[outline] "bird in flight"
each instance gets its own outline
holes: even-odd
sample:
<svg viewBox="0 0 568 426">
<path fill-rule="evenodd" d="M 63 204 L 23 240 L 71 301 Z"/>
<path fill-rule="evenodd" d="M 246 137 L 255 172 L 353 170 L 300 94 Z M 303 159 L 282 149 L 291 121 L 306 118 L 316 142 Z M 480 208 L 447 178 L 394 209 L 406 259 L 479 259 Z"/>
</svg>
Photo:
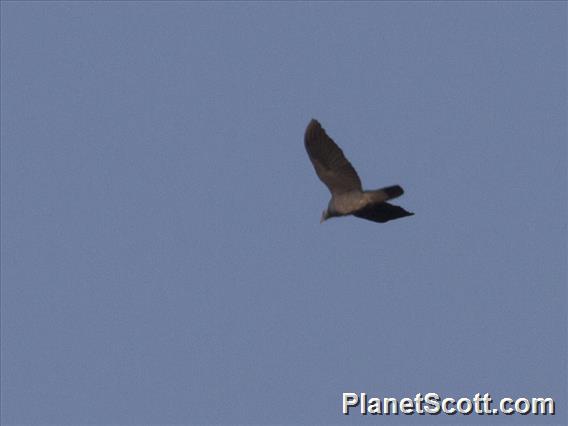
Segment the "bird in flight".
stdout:
<svg viewBox="0 0 568 426">
<path fill-rule="evenodd" d="M 391 186 L 375 190 L 363 190 L 360 178 L 337 144 L 330 138 L 317 120 L 312 119 L 306 129 L 304 141 L 307 152 L 318 176 L 331 192 L 331 199 L 322 214 L 320 223 L 332 217 L 352 215 L 372 221 L 382 223 L 414 214 L 401 207 L 387 203 L 388 200 L 398 197 L 404 193 L 402 187 L 398 185 Z"/>
</svg>

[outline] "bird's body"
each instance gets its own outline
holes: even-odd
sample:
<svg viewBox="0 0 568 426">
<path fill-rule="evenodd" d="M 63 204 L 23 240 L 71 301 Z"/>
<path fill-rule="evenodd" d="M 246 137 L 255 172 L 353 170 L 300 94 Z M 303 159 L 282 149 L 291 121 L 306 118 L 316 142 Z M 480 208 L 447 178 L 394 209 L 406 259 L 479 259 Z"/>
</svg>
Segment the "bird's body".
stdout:
<svg viewBox="0 0 568 426">
<path fill-rule="evenodd" d="M 335 215 L 340 216 L 348 215 L 353 213 L 353 212 L 362 208 L 367 204 L 367 196 L 364 192 L 355 190 L 355 191 L 346 192 L 337 197 L 332 197 L 328 204 L 328 211 L 335 213 Z"/>
<path fill-rule="evenodd" d="M 397 185 L 376 190 L 364 191 L 359 177 L 353 167 L 344 155 L 342 151 L 326 133 L 317 120 L 312 119 L 306 130 L 305 137 L 305 146 L 318 176 L 331 192 L 332 196 L 327 208 L 322 215 L 321 222 L 331 217 L 352 215 L 377 222 L 384 222 L 413 214 L 398 206 L 391 205 L 385 201 L 403 195 L 403 188 Z"/>
</svg>

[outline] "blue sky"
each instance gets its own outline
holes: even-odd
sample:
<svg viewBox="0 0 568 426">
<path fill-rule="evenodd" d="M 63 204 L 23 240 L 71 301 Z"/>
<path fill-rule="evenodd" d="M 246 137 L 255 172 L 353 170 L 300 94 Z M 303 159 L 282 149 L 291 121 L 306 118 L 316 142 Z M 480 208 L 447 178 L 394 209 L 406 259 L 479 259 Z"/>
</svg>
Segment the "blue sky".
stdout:
<svg viewBox="0 0 568 426">
<path fill-rule="evenodd" d="M 332 423 L 531 424 L 566 422 L 567 291 L 566 6 L 565 2 L 437 3 L 375 3 L 3 2 L 1 8 L 1 126 L 2 154 L 1 420 L 3 424 L 277 423 L 298 424 Z M 346 153 L 368 188 L 400 183 L 407 192 L 397 202 L 417 215 L 382 225 L 348 217 L 318 223 L 330 195 L 316 176 L 303 147 L 303 131 L 311 118 L 317 118 Z M 556 417 L 480 416 L 345 417 L 341 413 L 341 392 L 400 397 L 430 392 L 458 398 L 488 392 L 494 397 L 551 396 L 557 400 Z"/>
</svg>

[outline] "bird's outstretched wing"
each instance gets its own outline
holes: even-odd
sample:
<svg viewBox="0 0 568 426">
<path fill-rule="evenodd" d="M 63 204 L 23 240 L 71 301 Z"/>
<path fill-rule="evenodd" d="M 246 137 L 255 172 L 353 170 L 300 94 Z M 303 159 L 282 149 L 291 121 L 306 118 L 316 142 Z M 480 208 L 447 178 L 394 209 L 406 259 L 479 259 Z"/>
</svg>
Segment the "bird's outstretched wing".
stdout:
<svg viewBox="0 0 568 426">
<path fill-rule="evenodd" d="M 330 137 L 326 133 L 317 120 L 312 119 L 307 128 L 305 134 L 305 146 L 317 174 L 320 179 L 329 189 L 332 195 L 336 195 L 355 190 L 362 190 L 361 181 L 354 168 L 346 158 L 342 151 Z"/>
<path fill-rule="evenodd" d="M 414 215 L 414 213 L 408 212 L 402 207 L 390 204 L 386 202 L 381 202 L 368 205 L 362 209 L 353 213 L 354 216 L 376 222 L 382 223 L 403 217 Z"/>
</svg>

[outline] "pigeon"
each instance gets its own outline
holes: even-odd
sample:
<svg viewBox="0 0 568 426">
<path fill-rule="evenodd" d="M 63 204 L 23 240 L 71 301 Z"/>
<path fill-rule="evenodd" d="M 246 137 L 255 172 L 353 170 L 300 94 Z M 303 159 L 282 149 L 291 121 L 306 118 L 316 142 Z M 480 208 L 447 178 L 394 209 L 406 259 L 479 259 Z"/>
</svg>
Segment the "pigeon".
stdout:
<svg viewBox="0 0 568 426">
<path fill-rule="evenodd" d="M 317 120 L 312 119 L 306 128 L 304 141 L 306 150 L 319 178 L 328 188 L 331 193 L 331 199 L 322 214 L 320 224 L 330 218 L 350 215 L 376 222 L 381 223 L 415 214 L 401 207 L 387 203 L 388 200 L 401 196 L 404 192 L 403 188 L 398 185 L 390 186 L 375 190 L 363 190 L 361 181 L 356 171 L 335 142 L 330 138 Z"/>
</svg>

